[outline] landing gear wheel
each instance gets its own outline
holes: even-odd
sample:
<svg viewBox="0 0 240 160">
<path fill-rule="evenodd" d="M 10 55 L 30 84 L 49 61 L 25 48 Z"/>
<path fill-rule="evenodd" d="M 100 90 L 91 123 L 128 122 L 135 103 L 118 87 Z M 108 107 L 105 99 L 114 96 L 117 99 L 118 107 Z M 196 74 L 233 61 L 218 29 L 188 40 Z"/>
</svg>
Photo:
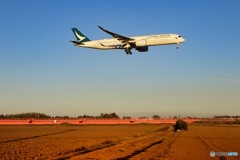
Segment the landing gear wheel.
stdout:
<svg viewBox="0 0 240 160">
<path fill-rule="evenodd" d="M 132 55 L 132 54 L 131 50 L 127 49 L 125 49 L 126 54 Z"/>
<path fill-rule="evenodd" d="M 176 49 L 179 49 L 179 44 L 177 44 Z"/>
</svg>

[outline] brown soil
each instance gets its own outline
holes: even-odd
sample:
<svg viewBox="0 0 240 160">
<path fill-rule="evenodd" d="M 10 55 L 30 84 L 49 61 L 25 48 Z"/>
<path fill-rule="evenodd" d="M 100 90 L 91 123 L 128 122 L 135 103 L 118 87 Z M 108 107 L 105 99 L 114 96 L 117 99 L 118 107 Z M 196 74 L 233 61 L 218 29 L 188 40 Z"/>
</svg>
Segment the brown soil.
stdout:
<svg viewBox="0 0 240 160">
<path fill-rule="evenodd" d="M 127 159 L 167 159 L 175 160 L 190 159 L 237 159 L 240 157 L 210 157 L 210 151 L 221 152 L 228 152 L 232 151 L 240 153 L 240 127 L 228 126 L 190 126 L 188 131 L 173 132 L 173 127 L 170 125 L 160 125 L 141 124 L 137 125 L 99 125 L 77 126 L 67 125 L 45 126 L 0 126 L 0 159 L 78 159 L 114 159 L 118 160 Z"/>
<path fill-rule="evenodd" d="M 172 146 L 172 147 L 169 151 L 169 156 L 168 158 L 173 160 L 176 159 L 187 159 L 185 160 L 192 159 L 196 160 L 209 159 L 217 160 L 232 159 L 239 159 L 239 155 L 238 157 L 231 157 L 227 156 L 223 157 L 210 157 L 210 153 L 211 151 L 218 152 L 236 152 L 240 153 L 240 127 L 238 126 L 224 126 L 219 125 L 215 126 L 191 126 L 189 127 L 189 131 L 185 132 L 180 132 L 178 137 Z"/>
</svg>

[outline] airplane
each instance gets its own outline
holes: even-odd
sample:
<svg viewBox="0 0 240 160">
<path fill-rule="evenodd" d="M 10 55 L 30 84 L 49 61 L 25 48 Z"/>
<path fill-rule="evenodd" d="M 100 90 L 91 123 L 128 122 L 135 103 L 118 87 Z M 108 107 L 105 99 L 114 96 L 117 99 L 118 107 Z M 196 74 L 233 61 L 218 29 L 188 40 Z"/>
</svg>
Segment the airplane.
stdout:
<svg viewBox="0 0 240 160">
<path fill-rule="evenodd" d="M 143 36 L 128 37 L 115 33 L 109 31 L 105 29 L 100 26 L 98 26 L 101 30 L 109 34 L 113 37 L 113 39 L 91 40 L 83 34 L 76 28 L 72 28 L 72 30 L 77 40 L 78 41 L 75 41 L 71 40 L 71 41 L 75 46 L 82 47 L 97 49 L 105 50 L 114 49 L 121 49 L 125 50 L 126 54 L 130 54 L 131 56 L 132 52 L 131 49 L 134 48 L 138 51 L 141 52 L 147 52 L 149 46 L 153 46 L 166 45 L 176 44 L 176 48 L 178 49 L 179 48 L 179 44 L 184 42 L 185 40 L 184 38 L 177 34 L 159 34 Z"/>
</svg>

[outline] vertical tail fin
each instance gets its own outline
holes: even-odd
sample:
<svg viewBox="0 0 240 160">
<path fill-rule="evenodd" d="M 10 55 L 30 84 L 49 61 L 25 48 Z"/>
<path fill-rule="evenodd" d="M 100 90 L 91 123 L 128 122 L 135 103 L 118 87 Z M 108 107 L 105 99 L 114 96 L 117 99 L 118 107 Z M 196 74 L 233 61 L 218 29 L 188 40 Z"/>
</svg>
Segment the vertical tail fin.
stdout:
<svg viewBox="0 0 240 160">
<path fill-rule="evenodd" d="M 91 40 L 84 35 L 76 28 L 72 28 L 72 30 L 75 36 L 79 42 L 87 42 Z"/>
</svg>

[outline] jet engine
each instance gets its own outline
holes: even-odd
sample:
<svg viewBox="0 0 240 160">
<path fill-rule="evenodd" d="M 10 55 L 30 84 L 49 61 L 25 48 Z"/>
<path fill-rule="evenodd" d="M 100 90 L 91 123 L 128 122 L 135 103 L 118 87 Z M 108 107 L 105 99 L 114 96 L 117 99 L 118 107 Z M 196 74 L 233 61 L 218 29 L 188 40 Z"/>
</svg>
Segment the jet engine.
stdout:
<svg viewBox="0 0 240 160">
<path fill-rule="evenodd" d="M 135 42 L 136 47 L 142 47 L 147 46 L 147 41 L 145 40 L 139 40 Z"/>
<path fill-rule="evenodd" d="M 145 47 L 137 47 L 136 50 L 138 50 L 140 52 L 147 52 L 148 50 L 148 46 L 143 46 Z"/>
</svg>

